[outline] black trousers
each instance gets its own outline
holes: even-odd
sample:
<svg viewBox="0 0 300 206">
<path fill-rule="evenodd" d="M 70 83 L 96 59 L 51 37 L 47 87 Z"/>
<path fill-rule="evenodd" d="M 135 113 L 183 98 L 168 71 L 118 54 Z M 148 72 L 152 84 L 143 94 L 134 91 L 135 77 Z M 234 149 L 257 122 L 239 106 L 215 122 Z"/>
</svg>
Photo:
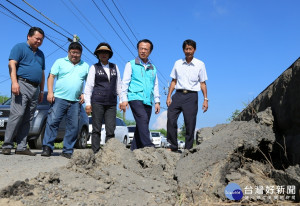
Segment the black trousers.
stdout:
<svg viewBox="0 0 300 206">
<path fill-rule="evenodd" d="M 149 123 L 151 115 L 152 110 L 152 106 L 146 105 L 142 103 L 144 102 L 137 100 L 132 100 L 134 101 L 129 101 L 129 104 L 131 108 L 136 124 L 136 129 L 134 135 L 133 141 L 131 144 L 131 150 L 133 150 L 145 147 L 154 147 L 155 145 L 151 142 L 150 138 Z"/>
<path fill-rule="evenodd" d="M 170 148 L 175 151 L 178 150 L 177 134 L 178 130 L 177 120 L 181 112 L 183 112 L 184 121 L 186 128 L 185 145 L 185 149 L 191 149 L 193 146 L 195 128 L 196 124 L 196 120 L 198 109 L 198 94 L 197 92 L 193 93 L 188 93 L 176 92 L 172 97 L 172 102 L 170 106 L 168 107 L 167 120 L 167 139 L 170 144 Z"/>
<path fill-rule="evenodd" d="M 101 138 L 106 138 L 105 142 L 109 139 L 115 137 L 115 136 L 114 132 L 116 127 L 116 105 L 103 105 L 95 103 L 92 103 L 92 149 L 94 153 L 98 152 L 100 148 L 100 144 Z M 105 120 L 105 123 L 106 137 L 101 137 L 101 131 L 103 120 Z"/>
</svg>

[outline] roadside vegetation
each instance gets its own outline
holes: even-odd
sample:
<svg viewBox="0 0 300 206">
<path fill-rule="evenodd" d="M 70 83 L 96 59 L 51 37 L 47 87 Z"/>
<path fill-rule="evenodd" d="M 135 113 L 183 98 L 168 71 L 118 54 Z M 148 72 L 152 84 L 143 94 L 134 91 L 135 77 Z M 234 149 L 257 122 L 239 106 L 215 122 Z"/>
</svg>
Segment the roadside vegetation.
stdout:
<svg viewBox="0 0 300 206">
<path fill-rule="evenodd" d="M 10 97 L 0 95 L 0 104 L 3 104 L 6 100 L 10 98 Z"/>
</svg>

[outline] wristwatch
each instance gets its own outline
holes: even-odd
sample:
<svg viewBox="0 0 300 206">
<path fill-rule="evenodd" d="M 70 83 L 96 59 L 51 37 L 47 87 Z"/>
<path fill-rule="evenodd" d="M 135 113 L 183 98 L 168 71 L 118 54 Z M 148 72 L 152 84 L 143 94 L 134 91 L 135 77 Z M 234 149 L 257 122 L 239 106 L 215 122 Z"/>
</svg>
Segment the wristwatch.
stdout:
<svg viewBox="0 0 300 206">
<path fill-rule="evenodd" d="M 205 98 L 203 99 L 208 101 L 208 98 Z"/>
</svg>

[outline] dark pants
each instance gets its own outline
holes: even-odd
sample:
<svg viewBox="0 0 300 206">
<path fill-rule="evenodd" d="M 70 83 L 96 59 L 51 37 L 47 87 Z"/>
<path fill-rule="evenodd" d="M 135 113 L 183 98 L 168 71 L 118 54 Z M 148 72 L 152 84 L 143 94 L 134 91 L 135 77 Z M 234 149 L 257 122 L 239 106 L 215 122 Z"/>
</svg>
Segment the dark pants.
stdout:
<svg viewBox="0 0 300 206">
<path fill-rule="evenodd" d="M 196 120 L 198 109 L 198 93 L 189 93 L 185 94 L 181 92 L 176 92 L 172 97 L 172 102 L 170 106 L 168 107 L 167 122 L 167 138 L 169 143 L 171 144 L 170 147 L 173 150 L 178 150 L 177 134 L 178 130 L 177 121 L 179 116 L 182 111 L 183 113 L 184 121 L 186 128 L 185 145 L 185 149 L 191 149 L 193 146 L 195 128 L 196 124 Z"/>
<path fill-rule="evenodd" d="M 100 148 L 101 135 L 101 131 L 103 120 L 104 117 L 105 123 L 106 137 L 101 138 L 105 138 L 105 142 L 109 140 L 107 139 L 113 138 L 115 137 L 114 130 L 115 132 L 116 124 L 116 105 L 103 105 L 95 103 L 92 103 L 92 149 L 94 153 L 98 152 Z"/>
<path fill-rule="evenodd" d="M 129 104 L 131 108 L 136 124 L 136 129 L 134 135 L 133 141 L 131 144 L 131 150 L 133 150 L 145 147 L 154 147 L 155 145 L 151 142 L 150 138 L 149 123 L 151 115 L 152 110 L 152 106 L 146 105 L 142 103 L 144 102 L 137 100 L 133 100 L 135 101 L 129 101 Z"/>
</svg>

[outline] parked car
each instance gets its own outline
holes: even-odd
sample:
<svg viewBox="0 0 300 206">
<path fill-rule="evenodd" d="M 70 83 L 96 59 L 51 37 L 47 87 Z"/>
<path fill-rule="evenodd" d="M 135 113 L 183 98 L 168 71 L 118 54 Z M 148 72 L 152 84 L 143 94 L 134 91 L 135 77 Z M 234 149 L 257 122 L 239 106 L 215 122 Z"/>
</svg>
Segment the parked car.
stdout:
<svg viewBox="0 0 300 206">
<path fill-rule="evenodd" d="M 127 146 L 129 146 L 129 142 L 130 142 L 129 138 L 128 129 L 126 125 L 123 120 L 117 117 L 116 116 L 116 121 L 115 138 L 117 139 L 121 142 L 125 144 Z M 100 144 L 103 145 L 105 144 L 106 134 L 105 127 L 105 123 L 104 119 L 102 123 L 101 134 L 101 139 Z M 89 129 L 90 133 L 89 138 L 87 144 L 91 144 L 92 134 L 92 117 L 89 117 Z"/>
<path fill-rule="evenodd" d="M 152 139 L 152 143 L 156 146 L 154 147 L 161 147 L 161 133 L 159 132 L 151 132 Z"/>
<path fill-rule="evenodd" d="M 170 144 L 167 140 L 167 138 L 166 137 L 162 135 L 161 138 L 161 147 L 164 148 L 169 148 Z"/>
<path fill-rule="evenodd" d="M 181 140 L 178 140 L 178 148 L 180 149 L 184 149 L 185 147 L 185 142 Z"/>
<path fill-rule="evenodd" d="M 128 145 L 132 145 L 131 144 L 133 140 L 134 134 L 136 129 L 136 125 L 131 125 L 126 127 L 128 127 L 128 143 L 127 141 Z"/>
<path fill-rule="evenodd" d="M 47 93 L 45 91 L 43 101 L 37 105 L 37 110 L 35 111 L 33 120 L 30 123 L 30 128 L 27 140 L 28 144 L 31 149 L 41 149 L 42 146 L 48 111 L 50 108 L 50 104 L 47 100 Z M 86 147 L 89 131 L 88 117 L 85 112 L 85 109 L 81 105 L 80 110 L 79 127 L 78 134 L 78 138 L 75 147 L 82 149 Z M 7 123 L 10 112 L 11 99 L 9 99 L 0 106 L 0 139 L 3 140 L 4 138 Z M 64 117 L 59 126 L 57 137 L 55 141 L 60 142 L 62 141 L 65 133 L 65 127 L 66 125 Z"/>
</svg>

